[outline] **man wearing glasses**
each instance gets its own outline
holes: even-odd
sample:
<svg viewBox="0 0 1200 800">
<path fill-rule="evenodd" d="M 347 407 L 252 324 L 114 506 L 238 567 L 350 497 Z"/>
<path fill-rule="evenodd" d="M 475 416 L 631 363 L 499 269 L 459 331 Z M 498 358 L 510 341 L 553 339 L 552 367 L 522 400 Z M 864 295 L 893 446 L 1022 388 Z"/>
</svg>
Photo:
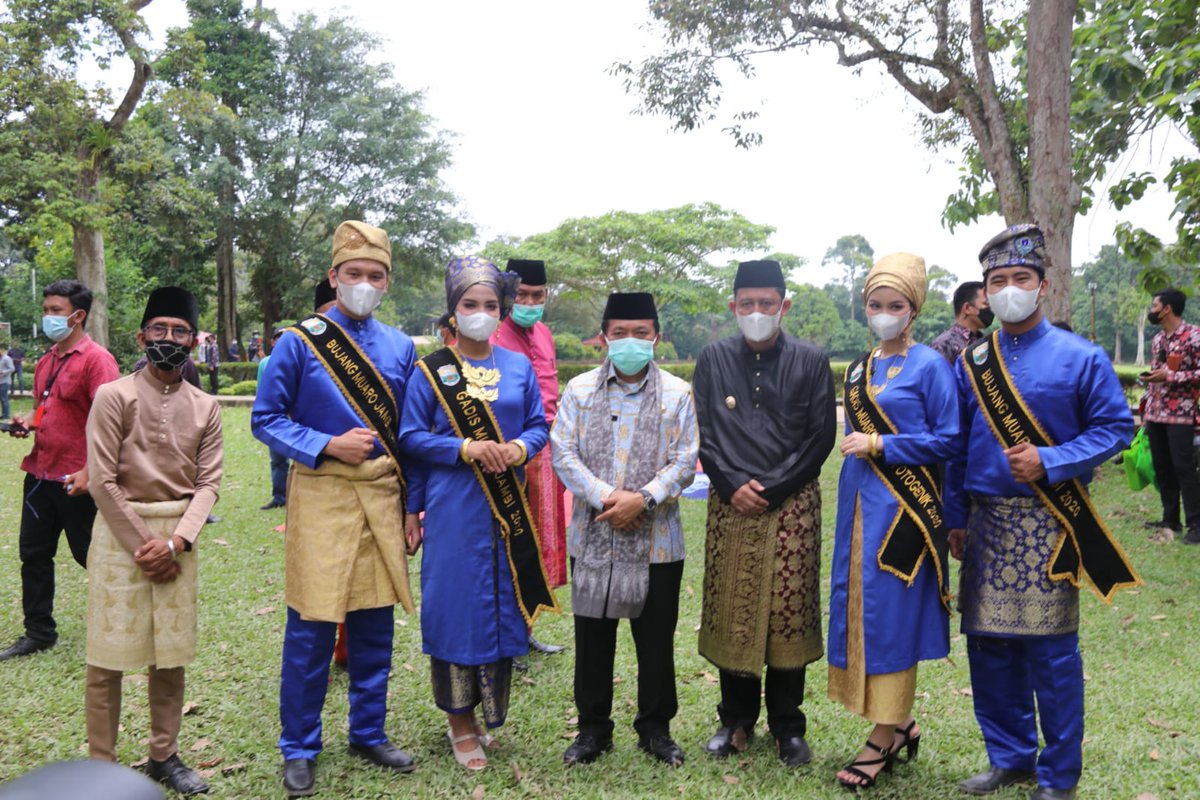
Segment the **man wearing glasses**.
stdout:
<svg viewBox="0 0 1200 800">
<path fill-rule="evenodd" d="M 35 408 L 29 419 L 14 414 L 10 435 L 22 439 L 36 432 L 33 447 L 20 466 L 25 472 L 19 545 L 25 633 L 0 654 L 0 662 L 52 648 L 59 637 L 52 613 L 55 588 L 55 558 L 60 534 L 65 530 L 72 557 L 85 568 L 96 506 L 88 492 L 87 448 L 81 447 L 86 421 L 99 386 L 120 377 L 115 358 L 83 331 L 92 305 L 92 292 L 77 280 L 59 280 L 43 288 L 42 331 L 55 344 L 36 364 L 33 381 Z"/>
</svg>

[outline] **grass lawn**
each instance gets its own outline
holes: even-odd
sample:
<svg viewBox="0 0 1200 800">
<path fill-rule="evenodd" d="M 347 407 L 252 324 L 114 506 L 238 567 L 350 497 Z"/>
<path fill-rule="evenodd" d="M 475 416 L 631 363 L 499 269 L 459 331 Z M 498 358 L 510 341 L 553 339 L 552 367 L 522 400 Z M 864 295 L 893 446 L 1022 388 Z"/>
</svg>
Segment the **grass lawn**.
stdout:
<svg viewBox="0 0 1200 800">
<path fill-rule="evenodd" d="M 636 666 L 627 626 L 622 626 L 616 670 L 616 750 L 592 766 L 565 770 L 559 759 L 575 730 L 572 697 L 573 653 L 530 656 L 531 670 L 517 680 L 508 724 L 499 731 L 504 744 L 483 773 L 469 774 L 451 759 L 444 718 L 432 703 L 417 617 L 398 615 L 388 730 L 394 741 L 414 754 L 419 766 L 411 776 L 390 775 L 346 754 L 347 680 L 335 671 L 326 706 L 325 752 L 318 763 L 318 787 L 323 797 L 778 797 L 845 798 L 832 775 L 857 752 L 870 726 L 825 698 L 825 664 L 809 666 L 806 706 L 814 762 L 790 772 L 775 759 L 771 738 L 761 735 L 742 758 L 715 762 L 704 755 L 703 745 L 716 726 L 716 670 L 695 653 L 703 580 L 704 504 L 683 501 L 689 551 L 675 649 L 681 709 L 671 729 L 689 759 L 678 771 L 662 767 L 637 750 L 633 729 Z M 1123 541 L 1147 586 L 1120 593 L 1109 608 L 1087 593 L 1082 602 L 1082 641 L 1087 679 L 1087 728 L 1081 798 L 1200 798 L 1197 652 L 1200 630 L 1196 607 L 1200 547 L 1150 544 L 1139 526 L 1158 506 L 1152 491 L 1129 494 L 1119 467 L 1105 465 L 1094 488 L 1097 504 Z M 250 435 L 248 409 L 225 410 L 226 474 L 217 511 L 224 521 L 206 529 L 201 539 L 200 655 L 188 671 L 188 703 L 180 744 L 185 761 L 211 771 L 212 797 L 280 797 L 277 708 L 279 660 L 284 619 L 281 511 L 259 511 L 269 497 L 268 453 Z M 86 574 L 71 561 L 64 541 L 59 549 L 56 615 L 61 644 L 49 652 L 0 665 L 0 781 L 50 761 L 83 757 L 86 752 L 83 707 Z M 956 783 L 988 764 L 972 710 L 964 640 L 955 634 L 949 659 L 921 665 L 915 712 L 924 730 L 920 759 L 883 778 L 870 795 L 881 798 L 936 798 L 957 796 Z M 0 458 L 6 473 L 0 496 L 0 647 L 21 633 L 18 545 L 21 474 L 17 467 L 29 444 L 2 436 Z M 120 759 L 129 764 L 145 757 L 149 723 L 143 675 L 126 677 Z M 833 455 L 823 474 L 826 565 L 822 604 L 826 606 L 838 457 Z M 539 621 L 538 638 L 555 644 L 572 642 L 572 617 L 563 614 Z M 1028 791 L 1013 788 L 996 797 L 1024 798 Z M 558 590 L 565 606 L 570 592 Z"/>
</svg>

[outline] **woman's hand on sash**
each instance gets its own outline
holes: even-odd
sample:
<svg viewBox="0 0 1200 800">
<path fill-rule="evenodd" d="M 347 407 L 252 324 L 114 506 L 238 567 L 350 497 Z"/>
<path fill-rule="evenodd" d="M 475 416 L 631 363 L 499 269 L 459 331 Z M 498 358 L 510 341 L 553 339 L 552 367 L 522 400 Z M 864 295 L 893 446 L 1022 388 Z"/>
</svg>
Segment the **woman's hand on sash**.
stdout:
<svg viewBox="0 0 1200 800">
<path fill-rule="evenodd" d="M 323 449 L 322 453 L 335 459 L 351 465 L 360 465 L 366 460 L 374 450 L 376 435 L 371 429 L 359 427 L 351 429 L 345 433 L 331 438 Z"/>
<path fill-rule="evenodd" d="M 1015 481 L 1027 484 L 1034 483 L 1046 475 L 1038 449 L 1031 443 L 1027 441 L 1003 451 L 1008 460 L 1011 473 Z"/>
<path fill-rule="evenodd" d="M 852 455 L 861 458 L 868 456 L 871 452 L 871 441 L 869 435 L 859 432 L 851 432 L 844 437 L 840 446 L 840 452 L 844 457 Z"/>
<path fill-rule="evenodd" d="M 612 528 L 619 530 L 630 530 L 639 526 L 646 502 L 643 496 L 638 492 L 618 489 L 613 491 L 602 501 L 604 505 L 604 511 L 595 517 L 598 522 L 608 522 Z"/>
<path fill-rule="evenodd" d="M 747 516 L 754 516 L 762 513 L 768 509 L 769 502 L 760 495 L 766 489 L 757 479 L 751 479 L 736 490 L 730 497 L 730 503 L 737 513 Z"/>
<path fill-rule="evenodd" d="M 418 552 L 423 540 L 423 532 L 421 522 L 418 514 L 412 513 L 407 515 L 405 522 L 405 538 L 407 547 L 406 549 L 407 555 L 412 556 Z"/>
<path fill-rule="evenodd" d="M 520 457 L 520 448 L 515 445 L 502 444 L 492 441 L 471 441 L 467 446 L 467 453 L 468 457 L 479 463 L 481 468 L 487 472 L 498 473 L 505 472 L 514 461 L 509 460 L 510 453 L 514 450 L 518 452 L 517 461 Z"/>
</svg>

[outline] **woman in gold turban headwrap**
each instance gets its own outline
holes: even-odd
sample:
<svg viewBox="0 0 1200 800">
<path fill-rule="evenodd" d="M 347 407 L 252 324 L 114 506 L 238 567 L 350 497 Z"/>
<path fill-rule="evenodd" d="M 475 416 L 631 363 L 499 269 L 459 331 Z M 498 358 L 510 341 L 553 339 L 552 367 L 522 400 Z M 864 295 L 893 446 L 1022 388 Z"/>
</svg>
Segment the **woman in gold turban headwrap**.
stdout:
<svg viewBox="0 0 1200 800">
<path fill-rule="evenodd" d="M 942 658 L 948 653 L 948 613 L 945 606 L 944 530 L 941 525 L 940 468 L 959 444 L 958 398 L 953 375 L 946 361 L 934 350 L 911 341 L 910 331 L 927 295 L 924 260 L 907 252 L 882 257 L 868 274 L 864 288 L 867 321 L 880 346 L 856 359 L 847 369 L 844 398 L 848 431 L 841 444 L 844 461 L 839 481 L 837 521 L 832 570 L 828 648 L 830 697 L 876 724 L 859 756 L 836 775 L 846 789 L 868 788 L 904 749 L 907 761 L 916 756 L 921 734 L 912 715 L 917 661 Z M 921 476 L 925 482 L 914 488 L 913 476 Z"/>
</svg>

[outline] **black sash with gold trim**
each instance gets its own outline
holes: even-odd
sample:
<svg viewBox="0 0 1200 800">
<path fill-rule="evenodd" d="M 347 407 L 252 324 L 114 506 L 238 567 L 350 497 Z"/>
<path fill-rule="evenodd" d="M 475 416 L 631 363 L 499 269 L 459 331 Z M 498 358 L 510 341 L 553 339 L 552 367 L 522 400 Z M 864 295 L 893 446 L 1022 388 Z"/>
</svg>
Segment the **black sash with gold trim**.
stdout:
<svg viewBox="0 0 1200 800">
<path fill-rule="evenodd" d="M 948 537 L 944 526 L 940 483 L 934 472 L 924 465 L 888 465 L 879 458 L 868 455 L 865 460 L 899 503 L 900 509 L 885 536 L 877 556 L 880 568 L 912 584 L 927 554 L 932 559 L 943 605 L 949 610 L 948 579 L 944 569 L 948 546 Z M 872 356 L 868 352 L 847 367 L 843 396 L 846 416 L 852 431 L 868 434 L 898 434 L 898 430 L 868 391 L 872 366 Z"/>
<path fill-rule="evenodd" d="M 1099 597 L 1108 604 L 1118 588 L 1136 586 L 1142 583 L 1116 539 L 1100 518 L 1081 482 L 1076 478 L 1051 484 L 1044 478 L 1030 485 L 1045 506 L 1064 527 L 1047 566 L 1050 580 L 1067 580 L 1077 588 L 1084 573 Z M 960 356 L 984 418 L 1002 447 L 1008 449 L 1025 442 L 1041 447 L 1054 447 L 1055 443 L 1026 405 L 1007 369 L 999 344 L 999 331 L 995 331 L 989 339 L 966 348 Z"/>
<path fill-rule="evenodd" d="M 402 512 L 406 511 L 407 492 L 401 464 L 398 442 L 400 410 L 391 388 L 370 359 L 335 321 L 321 314 L 315 314 L 286 329 L 298 334 L 332 378 L 334 383 L 362 421 L 376 433 L 380 444 L 393 460 L 401 484 Z"/>
<path fill-rule="evenodd" d="M 542 608 L 556 612 L 560 610 L 547 578 L 536 529 L 524 490 L 513 467 L 502 473 L 484 472 L 477 463 L 471 463 L 473 472 L 483 490 L 493 514 L 501 529 L 519 608 L 531 626 Z M 504 437 L 487 401 L 469 395 L 458 355 L 449 348 L 443 348 L 419 360 L 418 365 L 430 384 L 457 435 L 479 441 L 505 442 Z"/>
</svg>

